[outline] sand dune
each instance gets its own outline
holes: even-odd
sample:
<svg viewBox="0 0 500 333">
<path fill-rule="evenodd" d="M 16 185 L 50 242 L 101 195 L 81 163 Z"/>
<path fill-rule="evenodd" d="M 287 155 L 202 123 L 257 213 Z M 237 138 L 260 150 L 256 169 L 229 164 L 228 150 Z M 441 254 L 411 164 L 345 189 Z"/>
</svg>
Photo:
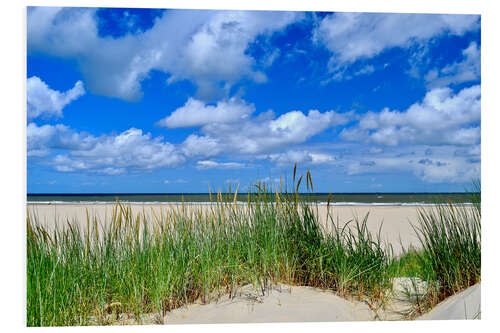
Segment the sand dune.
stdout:
<svg viewBox="0 0 500 333">
<path fill-rule="evenodd" d="M 481 319 L 481 283 L 479 283 L 463 291 L 448 298 L 439 304 L 429 312 L 417 318 L 421 320 L 451 320 L 474 319 Z"/>
<path fill-rule="evenodd" d="M 248 285 L 239 288 L 237 292 L 231 296 L 225 295 L 207 304 L 203 304 L 199 301 L 168 312 L 163 316 L 156 314 L 142 316 L 140 322 L 129 316 L 122 316 L 117 320 L 111 321 L 115 325 L 152 324 L 217 324 L 242 323 L 329 322 L 399 320 L 406 320 L 408 311 L 412 306 L 410 300 L 398 293 L 398 289 L 409 283 L 409 278 L 399 278 L 395 283 L 395 294 L 383 307 L 375 308 L 365 302 L 361 302 L 354 299 L 345 299 L 331 292 L 309 287 L 281 285 L 274 286 L 263 292 Z M 478 284 L 445 300 L 428 313 L 416 318 L 418 320 L 447 320 L 480 319 L 480 300 L 481 288 Z"/>
<path fill-rule="evenodd" d="M 164 324 L 192 324 L 215 323 L 259 323 L 284 322 L 366 321 L 373 320 L 374 314 L 366 303 L 348 301 L 330 292 L 306 287 L 292 287 L 282 285 L 281 289 L 276 287 L 263 294 L 256 291 L 249 286 L 241 288 L 235 297 L 231 298 L 225 297 L 220 300 L 206 305 L 194 304 L 169 312 L 164 318 Z"/>
<path fill-rule="evenodd" d="M 217 302 L 213 302 L 205 305 L 199 304 L 193 304 L 180 308 L 168 313 L 162 320 L 166 324 L 239 323 L 307 322 L 365 321 L 384 320 L 405 320 L 407 311 L 411 308 L 411 304 L 406 297 L 398 297 L 398 286 L 395 286 L 395 294 L 383 308 L 374 309 L 364 302 L 360 302 L 353 299 L 347 300 L 332 293 L 315 288 L 280 285 L 263 294 L 256 291 L 250 286 L 242 287 L 234 298 L 224 297 Z M 445 300 L 429 312 L 417 318 L 419 320 L 447 320 L 480 319 L 481 286 L 478 284 Z M 406 282 L 407 278 L 400 278 L 394 283 L 400 285 Z"/>
</svg>

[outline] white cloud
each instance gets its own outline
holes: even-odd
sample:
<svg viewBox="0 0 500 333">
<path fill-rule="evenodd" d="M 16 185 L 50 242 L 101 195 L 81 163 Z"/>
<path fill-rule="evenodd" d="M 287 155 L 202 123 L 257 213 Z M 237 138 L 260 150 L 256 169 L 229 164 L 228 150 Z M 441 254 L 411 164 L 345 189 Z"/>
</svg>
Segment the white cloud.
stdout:
<svg viewBox="0 0 500 333">
<path fill-rule="evenodd" d="M 131 100 L 137 100 L 142 97 L 141 84 L 151 70 L 160 70 L 170 75 L 169 83 L 180 80 L 189 79 L 197 85 L 199 98 L 209 100 L 227 93 L 229 88 L 241 78 L 246 77 L 260 83 L 267 79 L 263 73 L 258 70 L 256 61 L 246 52 L 249 45 L 259 35 L 267 36 L 283 29 L 288 25 L 300 19 L 303 14 L 290 12 L 171 10 L 164 12 L 151 29 L 117 38 L 98 36 L 97 21 L 94 8 L 74 8 L 30 7 L 28 11 L 28 52 L 42 52 L 57 56 L 76 59 L 83 74 L 89 90 L 97 94 Z"/>
<path fill-rule="evenodd" d="M 79 55 L 82 56 L 89 52 L 88 47 L 97 46 L 97 39 L 98 29 L 95 17 L 96 8 L 70 8 L 48 7 L 28 7 L 27 12 L 27 26 L 28 52 L 33 51 L 42 51 L 54 55 L 66 57 Z"/>
<path fill-rule="evenodd" d="M 392 111 L 387 108 L 378 113 L 368 112 L 362 116 L 357 126 L 345 129 L 340 134 L 341 138 L 352 141 L 369 141 L 382 145 L 393 146 L 403 143 L 435 145 L 449 144 L 458 145 L 469 145 L 476 144 L 480 139 L 480 128 L 478 124 L 481 118 L 481 92 L 480 85 L 462 89 L 457 95 L 449 88 L 436 88 L 428 92 L 422 102 L 413 104 L 405 112 Z"/>
<path fill-rule="evenodd" d="M 162 137 L 152 138 L 150 133 L 143 134 L 142 130 L 133 128 L 118 134 L 95 137 L 89 134 L 75 132 L 63 124 L 38 126 L 31 122 L 27 129 L 28 157 L 47 156 L 53 153 L 57 154 L 54 158 L 45 160 L 58 171 L 67 172 L 74 172 L 79 171 L 108 174 L 118 174 L 130 171 L 146 171 L 166 167 L 174 167 L 185 163 L 186 159 L 182 153 L 175 145 L 164 141 Z M 58 152 L 65 149 L 68 153 Z"/>
<path fill-rule="evenodd" d="M 74 159 L 67 155 L 57 155 L 51 162 L 56 171 L 63 172 L 91 172 L 99 174 L 112 175 L 117 175 L 125 173 L 126 169 L 122 167 L 106 167 L 102 164 L 95 163 L 90 160 L 78 159 Z"/>
<path fill-rule="evenodd" d="M 149 133 L 145 134 L 139 129 L 132 128 L 119 134 L 111 134 L 95 137 L 89 134 L 76 132 L 63 124 L 38 126 L 34 123 L 28 124 L 28 157 L 43 156 L 57 154 L 55 158 L 45 159 L 58 170 L 64 172 L 88 172 L 110 174 L 118 174 L 126 172 L 145 171 L 165 167 L 175 167 L 183 164 L 189 159 L 194 159 L 198 168 L 243 168 L 245 164 L 233 162 L 216 162 L 207 158 L 230 154 L 242 156 L 250 161 L 258 154 L 279 152 L 294 144 L 306 142 L 309 138 L 331 127 L 347 123 L 352 117 L 352 112 L 340 114 L 333 111 L 323 112 L 311 109 L 307 114 L 300 111 L 291 111 L 278 117 L 270 110 L 257 115 L 252 114 L 255 110 L 254 106 L 235 98 L 219 102 L 214 106 L 192 99 L 161 122 L 162 125 L 177 126 L 200 126 L 199 133 L 190 134 L 181 144 L 174 145 L 164 141 L 162 137 L 153 138 Z M 295 160 L 299 159 L 311 164 L 321 164 L 331 162 L 332 156 L 318 152 L 292 152 L 286 156 Z M 268 159 L 279 162 L 276 156 Z M 206 159 L 197 161 L 200 157 Z"/>
<path fill-rule="evenodd" d="M 350 153 L 341 156 L 340 161 L 344 164 L 347 175 L 403 173 L 411 172 L 425 182 L 436 183 L 448 182 L 457 183 L 469 182 L 480 177 L 480 126 L 481 114 L 480 110 L 481 92 L 480 85 L 475 85 L 455 93 L 449 88 L 436 88 L 429 91 L 421 102 L 415 103 L 403 112 L 386 108 L 379 112 L 368 112 L 362 115 L 356 125 L 342 131 L 340 137 L 345 140 L 356 141 L 360 144 L 375 144 L 366 150 L 352 149 Z M 391 147 L 381 150 L 379 145 Z"/>
<path fill-rule="evenodd" d="M 463 59 L 459 62 L 455 62 L 439 70 L 437 69 L 433 69 L 426 74 L 425 79 L 430 87 L 447 86 L 451 84 L 458 84 L 464 82 L 474 81 L 480 79 L 481 71 L 481 61 L 480 50 L 475 42 L 471 42 L 469 46 L 462 51 Z"/>
<path fill-rule="evenodd" d="M 408 58 L 409 69 L 406 72 L 407 74 L 416 79 L 420 79 L 422 74 L 422 70 L 429 66 L 431 59 L 429 56 L 429 49 L 430 43 L 426 43 L 424 44 L 420 44 L 414 45 L 410 48 Z"/>
<path fill-rule="evenodd" d="M 466 183 L 480 177 L 480 153 L 475 149 L 469 149 L 461 155 L 456 155 L 457 149 L 455 146 L 447 145 L 445 146 L 433 147 L 434 153 L 431 157 L 427 153 L 429 146 L 406 146 L 385 151 L 381 154 L 373 155 L 369 156 L 357 155 L 346 157 L 345 161 L 348 175 L 367 174 L 385 174 L 399 172 L 411 172 L 416 176 L 425 182 L 436 183 L 448 182 L 457 183 Z"/>
<path fill-rule="evenodd" d="M 313 40 L 324 45 L 332 54 L 329 65 L 332 72 L 339 72 L 344 67 L 360 59 L 367 59 L 376 56 L 387 49 L 395 47 L 407 48 L 412 45 L 446 33 L 456 35 L 462 35 L 467 31 L 479 28 L 479 15 L 446 15 L 424 14 L 372 13 L 334 13 L 323 18 L 313 33 Z"/>
<path fill-rule="evenodd" d="M 225 11 L 218 12 L 191 36 L 182 52 L 182 57 L 186 60 L 182 65 L 186 73 L 173 73 L 174 78 L 193 77 L 199 87 L 199 97 L 206 99 L 211 95 L 213 86 L 212 82 L 213 78 L 233 84 L 242 76 L 246 76 L 258 82 L 263 82 L 267 79 L 262 72 L 254 70 L 255 60 L 245 53 L 249 45 L 259 34 L 271 34 L 282 29 L 299 18 L 302 14 L 291 12 L 261 12 L 243 11 L 239 12 Z"/>
<path fill-rule="evenodd" d="M 72 89 L 65 92 L 61 92 L 51 89 L 46 83 L 36 76 L 33 76 L 27 79 L 27 116 L 29 120 L 40 116 L 49 117 L 61 117 L 63 108 L 74 100 L 85 94 L 85 90 L 81 81 L 77 81 Z"/>
<path fill-rule="evenodd" d="M 322 113 L 317 110 L 310 110 L 307 115 L 306 115 L 300 111 L 291 111 L 282 115 L 276 119 L 269 122 L 269 127 L 272 133 L 281 139 L 293 143 L 303 142 L 315 134 L 319 133 L 333 125 L 335 120 L 339 123 L 346 122 L 334 112 L 330 111 Z"/>
<path fill-rule="evenodd" d="M 185 105 L 175 110 L 172 114 L 156 123 L 161 126 L 165 126 L 170 128 L 203 126 L 212 123 L 227 123 L 240 121 L 246 118 L 255 111 L 254 106 L 248 104 L 243 101 L 233 97 L 231 99 L 219 101 L 216 106 L 206 105 L 201 101 L 191 98 L 189 98 Z"/>
<path fill-rule="evenodd" d="M 217 139 L 207 136 L 199 136 L 195 134 L 190 134 L 182 144 L 182 150 L 185 155 L 191 157 L 195 156 L 212 157 L 224 152 L 224 149 Z"/>
<path fill-rule="evenodd" d="M 316 152 L 311 152 L 304 150 L 292 150 L 282 153 L 278 153 L 266 155 L 261 158 L 265 158 L 278 165 L 287 166 L 294 165 L 295 162 L 301 165 L 307 165 L 326 164 L 331 163 L 335 161 L 335 157 L 331 155 L 326 153 Z"/>
<path fill-rule="evenodd" d="M 281 184 L 279 183 L 284 181 L 279 178 L 280 177 L 270 177 L 268 176 L 261 179 L 259 179 L 258 178 L 257 183 L 261 182 L 259 183 L 263 184 Z"/>
<path fill-rule="evenodd" d="M 335 160 L 336 159 L 332 156 L 327 154 L 317 153 L 309 153 L 309 155 L 311 159 L 311 163 L 314 164 L 322 164 L 329 163 Z"/>
<path fill-rule="evenodd" d="M 246 165 L 242 163 L 232 162 L 218 162 L 210 160 L 201 160 L 203 161 L 198 161 L 196 165 L 198 169 L 205 169 L 220 168 L 224 169 L 241 168 L 245 167 Z"/>
<path fill-rule="evenodd" d="M 228 101 L 220 102 L 214 107 L 195 100 L 189 100 L 186 105 L 176 110 L 170 116 L 160 120 L 160 125 L 173 127 L 182 126 L 201 126 L 199 134 L 192 134 L 182 143 L 184 153 L 188 156 L 197 156 L 212 157 L 222 153 L 253 154 L 270 152 L 286 148 L 287 145 L 301 143 L 333 126 L 345 124 L 352 118 L 352 113 L 337 113 L 333 110 L 322 113 L 316 110 L 311 110 L 306 114 L 300 111 L 292 111 L 282 114 L 277 119 L 271 110 L 252 116 L 255 108 L 241 100 L 232 99 Z M 210 121 L 211 117 L 216 121 Z"/>
<path fill-rule="evenodd" d="M 89 149 L 95 145 L 97 139 L 94 137 L 85 133 L 76 133 L 68 127 L 61 124 L 53 125 L 47 125 L 39 126 L 34 123 L 29 123 L 27 127 L 27 153 L 28 157 L 36 156 L 40 157 L 49 155 L 53 149 L 76 150 L 82 150 Z"/>
<path fill-rule="evenodd" d="M 162 137 L 152 138 L 150 133 L 145 134 L 139 129 L 132 128 L 117 135 L 102 136 L 90 150 L 78 150 L 72 151 L 64 162 L 64 166 L 74 170 L 91 169 L 99 169 L 105 166 L 111 166 L 118 169 L 122 168 L 132 170 L 141 170 L 145 171 L 165 167 L 177 166 L 185 162 L 185 158 L 177 149 L 174 145 L 164 141 Z"/>
<path fill-rule="evenodd" d="M 349 176 L 362 175 L 396 175 L 400 174 L 413 175 L 424 182 L 429 183 L 467 183 L 480 177 L 481 156 L 479 143 L 469 146 L 441 145 L 437 146 L 421 145 L 403 145 L 381 149 L 376 145 L 361 143 L 331 143 L 310 145 L 311 151 L 305 149 L 288 151 L 281 153 L 258 155 L 257 160 L 268 160 L 280 167 L 285 167 L 287 171 L 296 161 L 299 166 L 306 166 L 310 168 L 325 167 L 322 172 L 329 172 L 332 176 L 344 174 Z"/>
</svg>

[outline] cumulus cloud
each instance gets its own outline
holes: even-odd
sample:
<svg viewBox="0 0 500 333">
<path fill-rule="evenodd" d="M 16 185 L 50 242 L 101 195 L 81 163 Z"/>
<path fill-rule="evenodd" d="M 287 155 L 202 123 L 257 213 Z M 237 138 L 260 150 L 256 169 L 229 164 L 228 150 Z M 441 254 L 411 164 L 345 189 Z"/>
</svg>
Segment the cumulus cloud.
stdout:
<svg viewBox="0 0 500 333">
<path fill-rule="evenodd" d="M 96 8 L 71 8 L 49 7 L 28 7 L 27 12 L 27 32 L 28 52 L 36 52 L 40 51 L 59 56 L 67 57 L 79 55 L 82 56 L 89 52 L 88 47 L 97 46 L 98 27 L 95 17 Z"/>
<path fill-rule="evenodd" d="M 133 128 L 118 134 L 95 137 L 89 134 L 76 132 L 64 125 L 60 124 L 54 126 L 50 125 L 38 126 L 31 122 L 27 127 L 28 149 L 28 157 L 37 157 L 46 156 L 55 153 L 56 157 L 45 160 L 57 170 L 63 172 L 73 172 L 80 171 L 113 175 L 131 171 L 148 171 L 159 168 L 179 166 L 185 162 L 186 158 L 173 144 L 164 141 L 162 137 L 152 138 L 150 133 L 143 134 L 142 130 Z M 67 150 L 66 154 L 60 150 Z"/>
<path fill-rule="evenodd" d="M 329 127 L 336 123 L 339 124 L 344 123 L 348 120 L 333 111 L 322 113 L 317 110 L 310 110 L 307 115 L 306 115 L 300 111 L 291 111 L 281 115 L 276 119 L 269 122 L 268 126 L 273 134 L 283 140 L 292 143 L 297 143 L 305 141 L 312 136 L 323 131 Z"/>
<path fill-rule="evenodd" d="M 86 93 L 82 82 L 77 80 L 73 88 L 65 92 L 61 92 L 51 89 L 46 83 L 36 76 L 33 76 L 27 79 L 27 116 L 29 120 L 42 116 L 47 118 L 50 117 L 61 117 L 63 108 L 67 105 Z"/>
<path fill-rule="evenodd" d="M 480 142 L 480 128 L 479 124 L 481 117 L 481 92 L 480 85 L 463 89 L 455 95 L 450 88 L 435 88 L 428 92 L 421 103 L 416 103 L 409 107 L 406 111 L 400 112 L 396 110 L 392 111 L 387 108 L 378 113 L 368 112 L 362 116 L 357 125 L 343 130 L 340 135 L 344 140 L 356 141 L 361 140 L 388 146 L 395 146 L 402 143 L 436 145 L 450 144 L 455 145 L 472 145 Z"/>
<path fill-rule="evenodd" d="M 54 150 L 60 149 L 65 150 L 83 150 L 92 148 L 96 142 L 96 138 L 86 133 L 77 133 L 68 127 L 62 124 L 52 125 L 47 125 L 39 126 L 34 123 L 29 123 L 27 127 L 27 153 L 28 157 L 40 157 L 49 155 Z"/>
<path fill-rule="evenodd" d="M 29 7 L 27 20 L 28 52 L 43 52 L 51 55 L 75 59 L 84 76 L 88 89 L 97 94 L 133 101 L 142 98 L 141 81 L 148 77 L 150 70 L 160 70 L 170 75 L 168 83 L 188 79 L 198 86 L 198 98 L 209 100 L 228 92 L 229 88 L 241 78 L 246 77 L 257 82 L 264 82 L 267 78 L 257 67 L 257 62 L 246 52 L 249 45 L 260 35 L 269 36 L 301 18 L 303 14 L 292 12 L 222 11 L 170 10 L 165 12 L 155 23 L 151 29 L 117 38 L 98 36 L 98 24 L 94 8 L 73 8 Z"/>
<path fill-rule="evenodd" d="M 481 73 L 481 62 L 480 49 L 475 42 L 471 42 L 467 48 L 462 51 L 463 60 L 448 65 L 441 69 L 433 69 L 426 74 L 425 79 L 430 87 L 446 86 L 466 82 L 479 80 Z"/>
<path fill-rule="evenodd" d="M 224 152 L 224 147 L 220 144 L 218 139 L 208 136 L 199 136 L 195 134 L 190 134 L 184 141 L 181 148 L 184 154 L 189 157 L 195 157 L 193 156 L 204 157 L 211 157 L 216 156 Z"/>
<path fill-rule="evenodd" d="M 332 54 L 329 64 L 330 71 L 340 73 L 342 68 L 360 59 L 367 59 L 376 56 L 385 50 L 396 47 L 407 48 L 415 44 L 446 33 L 454 35 L 462 35 L 467 31 L 479 28 L 479 15 L 441 15 L 429 14 L 365 13 L 334 13 L 323 18 L 313 33 L 313 40 L 325 46 Z"/>
<path fill-rule="evenodd" d="M 480 177 L 480 122 L 481 118 L 480 109 L 481 92 L 480 86 L 476 85 L 454 93 L 450 88 L 434 88 L 427 93 L 422 101 L 414 104 L 404 111 L 384 109 L 380 112 L 368 112 L 362 115 L 356 125 L 345 129 L 339 134 L 342 139 L 370 145 L 366 153 L 359 151 L 342 156 L 342 162 L 348 175 L 365 174 L 379 174 L 412 172 L 415 176 L 426 182 L 435 183 L 449 182 L 454 183 L 469 182 Z M 388 148 L 381 149 L 380 145 Z"/>
<path fill-rule="evenodd" d="M 152 138 L 150 133 L 143 134 L 141 129 L 132 128 L 117 135 L 110 135 L 100 137 L 92 148 L 87 150 L 76 150 L 56 161 L 59 168 L 61 164 L 69 171 L 86 170 L 97 170 L 107 166 L 117 170 L 125 169 L 146 171 L 166 167 L 177 166 L 185 162 L 185 158 L 176 148 L 173 144 L 164 141 L 162 137 Z"/>
<path fill-rule="evenodd" d="M 169 116 L 161 120 L 158 124 L 170 127 L 201 126 L 199 134 L 191 134 L 184 142 L 182 148 L 186 155 L 210 157 L 223 153 L 254 154 L 270 152 L 284 148 L 289 145 L 301 143 L 331 127 L 346 124 L 352 119 L 352 113 L 338 113 L 334 111 L 320 112 L 316 110 L 310 110 L 307 114 L 296 110 L 285 113 L 276 118 L 275 114 L 271 110 L 253 116 L 255 108 L 243 101 L 233 99 L 221 102 L 214 106 L 208 105 L 196 100 L 190 99 L 184 106 L 176 110 Z"/>
<path fill-rule="evenodd" d="M 254 106 L 233 97 L 228 100 L 219 101 L 216 106 L 206 105 L 201 101 L 191 98 L 189 98 L 185 105 L 177 109 L 169 116 L 159 121 L 157 124 L 161 126 L 165 126 L 170 128 L 185 127 L 192 127 L 206 125 L 212 123 L 227 123 L 240 121 L 246 118 L 255 111 Z"/>
<path fill-rule="evenodd" d="M 338 113 L 334 111 L 320 112 L 312 109 L 306 113 L 294 110 L 277 116 L 271 110 L 255 115 L 255 107 L 240 99 L 232 98 L 223 100 L 214 105 L 204 103 L 195 99 L 189 99 L 186 104 L 159 122 L 160 125 L 170 127 L 199 127 L 199 131 L 191 134 L 180 144 L 172 144 L 159 137 L 153 138 L 150 133 L 144 133 L 139 129 L 133 128 L 118 134 L 106 134 L 96 137 L 90 134 L 76 131 L 62 124 L 40 126 L 32 122 L 28 124 L 28 157 L 46 157 L 44 161 L 60 172 L 87 172 L 113 175 L 127 172 L 146 171 L 166 167 L 176 167 L 184 164 L 189 160 L 194 161 L 196 167 L 201 169 L 218 168 L 243 168 L 245 164 L 233 162 L 218 162 L 210 159 L 219 156 L 238 155 L 250 161 L 257 158 L 257 154 L 270 154 L 266 159 L 277 164 L 284 163 L 286 159 L 312 164 L 322 164 L 331 162 L 334 157 L 320 152 L 293 150 L 279 156 L 280 152 L 287 151 L 290 145 L 302 143 L 331 127 L 347 123 L 351 120 L 353 113 Z"/>
</svg>

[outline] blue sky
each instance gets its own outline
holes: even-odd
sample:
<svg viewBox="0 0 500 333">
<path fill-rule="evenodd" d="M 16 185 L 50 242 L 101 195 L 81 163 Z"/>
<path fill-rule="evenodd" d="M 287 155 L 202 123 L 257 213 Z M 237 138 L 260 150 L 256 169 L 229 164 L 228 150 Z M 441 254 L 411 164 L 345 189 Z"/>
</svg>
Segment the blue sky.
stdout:
<svg viewBox="0 0 500 333">
<path fill-rule="evenodd" d="M 300 172 L 311 170 L 316 192 L 412 192 L 461 191 L 480 176 L 481 62 L 480 17 L 473 15 L 452 15 L 168 10 L 29 7 L 27 16 L 27 144 L 28 152 L 27 179 L 28 193 L 206 192 L 208 184 L 217 187 L 239 184 L 244 189 L 257 180 L 275 183 L 281 174 L 289 176 L 296 161 Z"/>
</svg>

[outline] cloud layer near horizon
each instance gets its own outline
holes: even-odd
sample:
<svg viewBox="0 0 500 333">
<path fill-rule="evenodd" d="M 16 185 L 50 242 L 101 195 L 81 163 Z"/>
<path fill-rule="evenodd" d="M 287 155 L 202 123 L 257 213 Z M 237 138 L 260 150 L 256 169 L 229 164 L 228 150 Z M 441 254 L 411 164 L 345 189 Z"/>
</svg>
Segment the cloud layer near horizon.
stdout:
<svg viewBox="0 0 500 333">
<path fill-rule="evenodd" d="M 360 117 L 355 117 L 353 112 L 342 114 L 333 111 L 321 112 L 312 110 L 305 114 L 300 111 L 291 111 L 276 117 L 272 111 L 265 112 L 256 117 L 252 117 L 255 107 L 240 99 L 227 100 L 212 106 L 193 99 L 161 121 L 160 125 L 173 127 L 192 126 L 199 127 L 200 134 L 190 134 L 184 142 L 176 145 L 133 128 L 118 134 L 95 137 L 89 134 L 76 132 L 63 124 L 38 126 L 34 123 L 28 123 L 28 157 L 43 157 L 62 150 L 70 153 L 57 153 L 48 163 L 61 172 L 92 172 L 110 175 L 180 166 L 192 161 L 198 169 L 245 167 L 245 162 L 220 162 L 205 159 L 230 156 L 244 160 L 269 161 L 277 165 L 290 165 L 296 162 L 307 165 L 327 164 L 345 167 L 348 174 L 387 172 L 389 170 L 411 170 L 419 177 L 428 182 L 459 181 L 465 177 L 474 178 L 480 173 L 480 129 L 480 86 L 474 86 L 464 89 L 454 96 L 448 88 L 436 88 L 428 92 L 423 101 L 402 112 L 385 109 L 379 113 L 369 112 Z M 340 137 L 353 142 L 363 141 L 375 146 L 404 147 L 390 150 L 373 148 L 367 156 L 361 151 L 349 154 L 333 149 L 318 149 L 311 145 L 306 149 L 297 149 L 296 145 L 305 143 L 309 138 L 335 126 L 344 125 L 351 122 L 353 126 L 342 131 Z M 216 121 L 210 122 L 204 115 L 214 115 Z"/>
</svg>

